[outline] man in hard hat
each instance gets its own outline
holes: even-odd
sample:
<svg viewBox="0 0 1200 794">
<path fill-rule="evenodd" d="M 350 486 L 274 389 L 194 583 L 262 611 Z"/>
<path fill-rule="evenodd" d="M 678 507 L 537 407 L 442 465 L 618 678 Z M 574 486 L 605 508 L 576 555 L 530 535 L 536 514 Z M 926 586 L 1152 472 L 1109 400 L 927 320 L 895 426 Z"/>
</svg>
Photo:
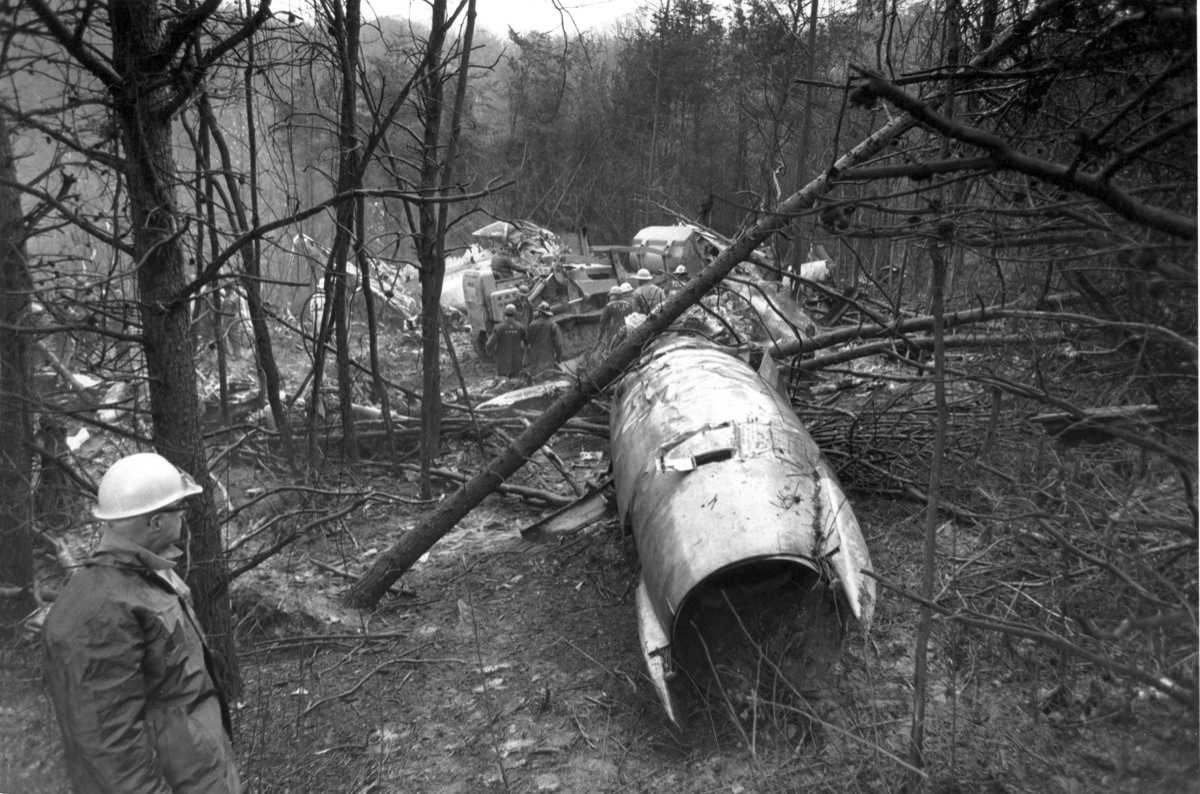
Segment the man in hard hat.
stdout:
<svg viewBox="0 0 1200 794">
<path fill-rule="evenodd" d="M 543 300 L 550 304 L 554 311 L 563 312 L 567 310 L 569 304 L 572 299 L 585 297 L 582 288 L 568 275 L 565 263 L 560 255 L 553 263 L 551 273 L 530 294 L 531 300 Z"/>
<path fill-rule="evenodd" d="M 618 344 L 625 332 L 625 318 L 633 311 L 633 307 L 629 301 L 625 299 L 625 294 L 620 285 L 615 285 L 608 290 L 608 302 L 601 313 L 599 325 L 599 344 L 601 353 L 605 354 Z"/>
<path fill-rule="evenodd" d="M 525 369 L 528 376 L 533 379 L 554 368 L 562 360 L 564 347 L 562 331 L 553 320 L 553 312 L 548 301 L 541 301 L 538 306 L 536 316 L 527 329 L 525 363 Z"/>
<path fill-rule="evenodd" d="M 526 327 L 532 319 L 533 313 L 533 309 L 530 299 L 530 286 L 522 281 L 518 286 L 518 293 L 513 300 L 513 304 L 516 308 L 516 321 Z"/>
<path fill-rule="evenodd" d="M 518 310 L 515 304 L 509 303 L 504 308 L 504 320 L 496 325 L 485 346 L 487 352 L 494 360 L 498 377 L 515 378 L 520 376 L 526 344 L 527 331 L 517 319 Z"/>
<path fill-rule="evenodd" d="M 633 278 L 638 281 L 640 285 L 633 291 L 632 302 L 635 311 L 647 315 L 659 307 L 665 301 L 665 292 L 653 282 L 653 277 L 647 268 L 640 268 Z"/>
<path fill-rule="evenodd" d="M 671 284 L 667 287 L 666 292 L 667 296 L 674 295 L 688 285 L 689 277 L 688 266 L 684 265 L 677 265 L 675 269 L 671 271 Z"/>
<path fill-rule="evenodd" d="M 188 588 L 175 571 L 186 499 L 203 491 L 193 479 L 158 454 L 139 452 L 116 461 L 101 480 L 94 514 L 105 526 L 95 553 L 74 574 L 48 614 L 42 634 L 47 656 L 46 679 L 63 737 L 68 774 L 73 792 L 128 794 L 179 792 L 224 794 L 243 790 L 234 763 L 227 706 L 216 682 L 212 659 L 193 609 Z"/>
</svg>

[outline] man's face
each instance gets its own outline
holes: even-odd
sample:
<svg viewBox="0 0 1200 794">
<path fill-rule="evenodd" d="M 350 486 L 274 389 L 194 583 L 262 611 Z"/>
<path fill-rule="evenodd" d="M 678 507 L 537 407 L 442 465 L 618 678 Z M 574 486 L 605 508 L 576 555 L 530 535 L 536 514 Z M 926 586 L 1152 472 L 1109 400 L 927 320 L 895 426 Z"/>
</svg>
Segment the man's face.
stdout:
<svg viewBox="0 0 1200 794">
<path fill-rule="evenodd" d="M 129 529 L 130 538 L 149 551 L 159 554 L 181 541 L 185 507 L 178 503 L 144 516 Z"/>
</svg>

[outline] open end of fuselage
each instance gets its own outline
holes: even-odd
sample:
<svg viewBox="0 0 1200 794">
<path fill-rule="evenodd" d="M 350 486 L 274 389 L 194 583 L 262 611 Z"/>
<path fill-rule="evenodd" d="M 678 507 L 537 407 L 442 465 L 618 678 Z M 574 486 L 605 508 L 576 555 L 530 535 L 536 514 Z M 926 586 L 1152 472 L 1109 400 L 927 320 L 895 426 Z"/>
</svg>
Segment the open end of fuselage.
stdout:
<svg viewBox="0 0 1200 794">
<path fill-rule="evenodd" d="M 674 685 L 680 696 L 680 705 L 685 713 L 691 704 L 705 709 L 718 697 L 723 710 L 731 706 L 743 720 L 753 718 L 756 711 L 774 708 L 785 711 L 828 688 L 850 617 L 843 595 L 806 562 L 798 558 L 769 558 L 736 563 L 708 576 L 688 594 L 673 620 L 671 651 Z"/>
</svg>

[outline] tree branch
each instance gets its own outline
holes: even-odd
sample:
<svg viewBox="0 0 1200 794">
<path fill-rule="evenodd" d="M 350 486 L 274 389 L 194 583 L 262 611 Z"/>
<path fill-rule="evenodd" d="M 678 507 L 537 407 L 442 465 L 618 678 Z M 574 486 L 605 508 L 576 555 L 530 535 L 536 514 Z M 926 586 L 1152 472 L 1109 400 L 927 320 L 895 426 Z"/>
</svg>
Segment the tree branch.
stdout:
<svg viewBox="0 0 1200 794">
<path fill-rule="evenodd" d="M 968 158 L 943 160 L 918 163 L 908 163 L 890 166 L 883 166 L 848 169 L 837 174 L 837 181 L 868 180 L 907 177 L 914 180 L 929 179 L 932 175 L 968 170 L 995 170 L 995 164 L 991 157 Z"/>
<path fill-rule="evenodd" d="M 45 191 L 20 182 L 12 182 L 5 180 L 0 180 L 0 186 L 17 190 L 37 198 L 45 205 L 52 207 L 67 220 L 97 240 L 125 254 L 132 255 L 133 247 L 115 236 L 103 230 L 70 209 L 56 196 Z"/>
<path fill-rule="evenodd" d="M 166 68 L 170 61 L 184 44 L 190 39 L 195 31 L 219 8 L 221 0 L 204 0 L 201 4 L 184 14 L 169 26 L 161 46 L 155 54 L 155 59 L 148 69 L 155 71 Z"/>
<path fill-rule="evenodd" d="M 946 619 L 971 627 L 1031 639 L 1044 645 L 1078 657 L 1104 668 L 1140 682 L 1166 694 L 1182 704 L 1194 710 L 1196 706 L 1195 691 L 1164 675 L 1148 673 L 1142 669 L 1122 664 L 1105 655 L 1084 649 L 1062 637 L 1012 621 L 996 619 L 968 609 L 953 610 L 935 601 L 929 600 L 870 571 L 863 570 L 863 574 L 872 577 L 880 586 L 907 599 L 936 611 Z"/>
<path fill-rule="evenodd" d="M 108 88 L 114 88 L 123 81 L 120 75 L 92 53 L 92 49 L 83 43 L 82 37 L 69 31 L 58 16 L 44 0 L 24 0 L 48 29 L 52 37 L 82 66 Z"/>
<path fill-rule="evenodd" d="M 230 259 L 241 252 L 242 247 L 255 238 L 308 218 L 342 202 L 360 196 L 366 198 L 396 198 L 416 204 L 425 203 L 453 203 L 469 201 L 484 197 L 511 184 L 511 180 L 504 180 L 477 191 L 451 196 L 433 196 L 417 191 L 360 188 L 340 192 L 315 205 L 251 229 L 238 237 L 218 256 L 213 258 L 201 274 L 179 293 L 170 306 L 176 306 L 184 302 L 217 277 L 221 268 Z"/>
<path fill-rule="evenodd" d="M 1177 213 L 1139 201 L 1129 193 L 1114 186 L 1102 175 L 1081 173 L 1068 166 L 1039 159 L 1018 151 L 999 135 L 955 121 L 937 112 L 922 100 L 911 96 L 879 74 L 864 67 L 852 66 L 864 78 L 871 91 L 907 113 L 920 125 L 945 136 L 971 144 L 987 151 L 989 157 L 996 166 L 1026 174 L 1058 186 L 1081 193 L 1099 201 L 1132 222 L 1178 237 L 1191 240 L 1197 237 L 1197 222 L 1194 216 Z"/>
</svg>

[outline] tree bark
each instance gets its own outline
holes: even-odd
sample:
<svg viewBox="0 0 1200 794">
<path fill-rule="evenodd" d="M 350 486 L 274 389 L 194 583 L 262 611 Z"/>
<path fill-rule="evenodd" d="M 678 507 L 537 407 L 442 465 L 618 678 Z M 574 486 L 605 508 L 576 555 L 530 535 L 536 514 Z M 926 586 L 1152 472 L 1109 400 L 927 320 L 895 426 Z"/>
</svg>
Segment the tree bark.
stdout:
<svg viewBox="0 0 1200 794">
<path fill-rule="evenodd" d="M 445 268 L 439 231 L 439 214 L 435 203 L 425 201 L 417 206 L 418 226 L 416 237 L 422 300 L 422 405 L 421 409 L 422 429 L 420 448 L 420 495 L 427 499 L 432 496 L 431 474 L 432 464 L 440 446 L 440 424 L 442 409 L 440 390 L 440 325 L 442 321 L 440 304 Z M 427 60 L 431 65 L 420 82 L 420 115 L 424 126 L 421 150 L 422 161 L 420 181 L 422 195 L 436 195 L 441 184 L 440 143 L 444 99 L 443 88 L 444 71 L 441 54 L 445 38 L 446 0 L 435 0 L 432 4 L 432 21 L 427 47 Z"/>
<path fill-rule="evenodd" d="M 332 332 L 334 336 L 335 365 L 338 378 L 339 411 L 343 430 L 343 452 L 348 459 L 355 460 L 358 454 L 350 395 L 350 366 L 348 346 L 349 326 L 348 312 L 350 292 L 347 288 L 347 260 L 354 233 L 355 200 L 348 198 L 337 203 L 334 227 L 334 236 L 326 263 L 323 285 L 324 303 L 314 354 L 311 400 L 308 409 L 308 446 L 310 462 L 318 459 L 317 439 L 323 382 L 326 345 Z M 347 0 L 344 7 L 339 1 L 329 5 L 324 23 L 333 34 L 341 97 L 338 118 L 339 163 L 335 192 L 342 194 L 361 186 L 357 129 L 357 71 L 359 47 L 360 0 Z"/>
<path fill-rule="evenodd" d="M 805 74 L 805 94 L 796 164 L 797 184 L 804 178 L 811 148 L 814 86 L 818 13 L 819 9 L 819 0 L 812 0 L 809 14 Z M 799 273 L 807 253 L 801 243 L 801 220 L 797 219 L 794 224 L 791 254 L 791 264 L 793 272 Z"/>
<path fill-rule="evenodd" d="M 116 70 L 123 79 L 111 89 L 124 157 L 124 180 L 128 191 L 140 312 L 143 324 L 142 341 L 148 379 L 153 432 L 156 450 L 204 484 L 208 481 L 188 303 L 175 300 L 186 286 L 182 240 L 183 225 L 176 201 L 177 171 L 172 152 L 172 119 L 164 86 L 172 86 L 170 58 L 163 58 L 163 20 L 155 0 L 118 0 L 109 6 Z M 215 654 L 222 659 L 220 682 L 233 697 L 240 693 L 240 679 L 233 644 L 227 570 L 215 506 L 208 489 L 189 506 L 187 526 L 188 565 L 184 573 L 193 593 L 196 609 Z"/>
<path fill-rule="evenodd" d="M 363 241 L 356 239 L 354 217 L 357 204 L 354 200 L 347 200 L 338 206 L 333 249 L 334 289 L 331 297 L 327 291 L 327 299 L 332 301 L 336 334 L 335 360 L 338 379 L 339 406 L 343 429 L 343 452 L 349 461 L 357 460 L 358 452 L 354 431 L 349 351 L 349 316 L 352 291 L 348 286 L 347 263 L 351 245 L 361 246 Z M 339 119 L 339 141 L 340 157 L 338 191 L 345 192 L 361 186 L 357 125 L 359 40 L 361 23 L 360 0 L 345 0 L 345 12 L 340 52 L 342 75 L 342 98 Z"/>
<path fill-rule="evenodd" d="M 19 621 L 35 607 L 32 548 L 32 418 L 29 389 L 32 373 L 28 337 L 20 329 L 28 323 L 33 284 L 27 266 L 25 244 L 26 230 L 18 191 L 11 186 L 16 180 L 11 144 L 5 116 L 0 115 L 0 437 L 5 441 L 0 446 L 0 584 L 21 588 L 15 596 L 0 597 L 0 639 L 13 636 Z"/>
</svg>

